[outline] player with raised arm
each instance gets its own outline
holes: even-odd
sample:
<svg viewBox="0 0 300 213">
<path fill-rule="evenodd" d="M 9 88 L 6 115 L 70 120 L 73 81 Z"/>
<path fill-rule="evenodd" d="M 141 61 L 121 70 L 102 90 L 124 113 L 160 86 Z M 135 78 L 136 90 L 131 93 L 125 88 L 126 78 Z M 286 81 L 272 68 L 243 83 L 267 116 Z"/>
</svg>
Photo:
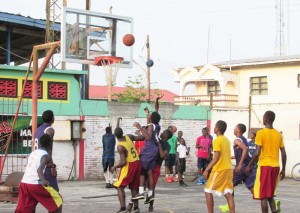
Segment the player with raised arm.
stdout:
<svg viewBox="0 0 300 213">
<path fill-rule="evenodd" d="M 164 96 L 156 97 L 155 107 L 155 111 L 150 114 L 150 117 L 148 113 L 147 119 L 147 123 L 148 123 L 146 128 L 142 128 L 142 126 L 137 122 L 134 123 L 134 125 L 141 133 L 145 139 L 145 144 L 141 150 L 140 157 L 142 168 L 140 179 L 139 193 L 133 198 L 134 200 L 139 199 L 144 199 L 144 188 L 145 180 L 147 177 L 149 190 L 148 195 L 146 201 L 149 202 L 154 200 L 153 190 L 154 186 L 153 181 L 153 174 L 152 174 L 155 164 L 158 152 L 158 147 L 159 135 L 161 127 L 160 128 L 159 122 L 161 117 L 158 112 L 159 108 L 159 99 Z"/>
</svg>

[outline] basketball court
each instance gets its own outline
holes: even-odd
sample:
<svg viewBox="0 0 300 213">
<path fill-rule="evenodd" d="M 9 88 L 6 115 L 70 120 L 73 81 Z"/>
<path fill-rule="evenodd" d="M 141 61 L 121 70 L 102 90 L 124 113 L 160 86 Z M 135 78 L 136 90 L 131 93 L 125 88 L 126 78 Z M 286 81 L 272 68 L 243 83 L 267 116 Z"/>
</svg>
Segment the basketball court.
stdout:
<svg viewBox="0 0 300 213">
<path fill-rule="evenodd" d="M 105 181 L 69 181 L 59 183 L 61 193 L 64 201 L 63 206 L 63 212 L 71 212 L 112 213 L 119 211 L 119 203 L 116 190 L 114 189 L 105 189 Z M 195 181 L 192 183 L 186 180 L 185 180 L 189 187 L 179 187 L 177 183 L 166 184 L 162 175 L 157 186 L 155 203 L 154 207 L 155 213 L 203 213 L 207 212 L 204 190 L 204 186 L 198 186 Z M 278 197 L 281 202 L 281 213 L 298 213 L 300 210 L 300 183 L 291 179 L 286 179 L 279 183 L 278 192 Z M 245 186 L 241 185 L 236 187 L 235 193 L 236 213 L 256 213 L 260 212 L 260 201 L 253 200 L 251 194 Z M 0 213 L 10 213 L 14 211 L 16 204 L 8 203 L 0 203 Z M 219 212 L 218 206 L 226 203 L 225 197 L 214 196 L 215 202 L 215 213 Z M 148 212 L 148 205 L 143 204 L 143 199 L 139 203 L 141 212 L 144 213 Z M 37 208 L 37 212 L 41 213 L 48 212 L 39 203 Z M 128 188 L 126 188 L 126 199 L 128 203 L 130 196 Z"/>
</svg>

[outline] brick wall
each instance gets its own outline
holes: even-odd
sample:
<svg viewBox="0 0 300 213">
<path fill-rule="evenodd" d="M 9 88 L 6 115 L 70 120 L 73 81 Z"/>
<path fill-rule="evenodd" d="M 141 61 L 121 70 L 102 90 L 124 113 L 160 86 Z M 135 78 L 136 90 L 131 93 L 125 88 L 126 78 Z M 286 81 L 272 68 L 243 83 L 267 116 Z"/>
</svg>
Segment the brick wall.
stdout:
<svg viewBox="0 0 300 213">
<path fill-rule="evenodd" d="M 116 121 L 118 116 L 111 116 L 110 118 L 86 117 L 85 125 L 87 130 L 86 134 L 85 153 L 85 179 L 94 179 L 103 178 L 102 161 L 102 135 L 105 134 L 105 128 L 110 122 L 114 128 L 116 125 Z M 162 119 L 160 123 L 162 127 L 162 129 L 166 129 L 169 125 L 175 125 L 177 129 L 183 131 L 183 137 L 185 138 L 187 146 L 191 147 L 191 151 L 189 156 L 187 158 L 187 169 L 186 173 L 192 173 L 197 171 L 197 161 L 195 143 L 196 139 L 201 133 L 202 128 L 206 126 L 206 121 L 192 120 L 170 120 Z M 137 130 L 133 126 L 133 122 L 139 122 L 142 124 L 146 124 L 146 118 L 140 118 L 122 117 L 121 126 L 125 134 L 133 134 Z M 162 175 L 164 172 L 164 165 L 162 168 Z M 118 155 L 116 152 L 116 159 L 118 159 Z"/>
</svg>

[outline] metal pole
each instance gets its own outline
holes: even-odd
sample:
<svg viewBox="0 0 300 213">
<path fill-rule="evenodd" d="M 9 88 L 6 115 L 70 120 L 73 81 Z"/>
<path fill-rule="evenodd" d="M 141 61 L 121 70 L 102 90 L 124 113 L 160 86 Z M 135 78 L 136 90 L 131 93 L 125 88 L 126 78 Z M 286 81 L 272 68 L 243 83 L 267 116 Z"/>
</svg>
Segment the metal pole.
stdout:
<svg viewBox="0 0 300 213">
<path fill-rule="evenodd" d="M 108 101 L 111 102 L 112 100 L 112 67 L 110 66 L 109 65 L 106 71 L 108 75 Z M 110 7 L 109 10 L 109 14 L 112 14 L 112 7 Z M 113 22 L 110 27 L 113 28 L 111 27 L 116 26 Z M 115 56 L 115 51 L 114 54 L 112 50 L 112 55 Z M 109 35 L 112 36 L 112 35 L 113 34 Z"/>
</svg>

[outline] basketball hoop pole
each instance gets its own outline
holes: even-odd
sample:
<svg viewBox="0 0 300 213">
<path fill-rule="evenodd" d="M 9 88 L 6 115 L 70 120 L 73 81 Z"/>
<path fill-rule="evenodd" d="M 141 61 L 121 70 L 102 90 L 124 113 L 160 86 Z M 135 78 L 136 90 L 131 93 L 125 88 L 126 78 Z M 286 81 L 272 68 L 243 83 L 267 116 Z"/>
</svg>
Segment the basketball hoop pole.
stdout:
<svg viewBox="0 0 300 213">
<path fill-rule="evenodd" d="M 108 101 L 111 102 L 112 100 L 112 69 L 109 65 L 108 70 Z"/>
</svg>

